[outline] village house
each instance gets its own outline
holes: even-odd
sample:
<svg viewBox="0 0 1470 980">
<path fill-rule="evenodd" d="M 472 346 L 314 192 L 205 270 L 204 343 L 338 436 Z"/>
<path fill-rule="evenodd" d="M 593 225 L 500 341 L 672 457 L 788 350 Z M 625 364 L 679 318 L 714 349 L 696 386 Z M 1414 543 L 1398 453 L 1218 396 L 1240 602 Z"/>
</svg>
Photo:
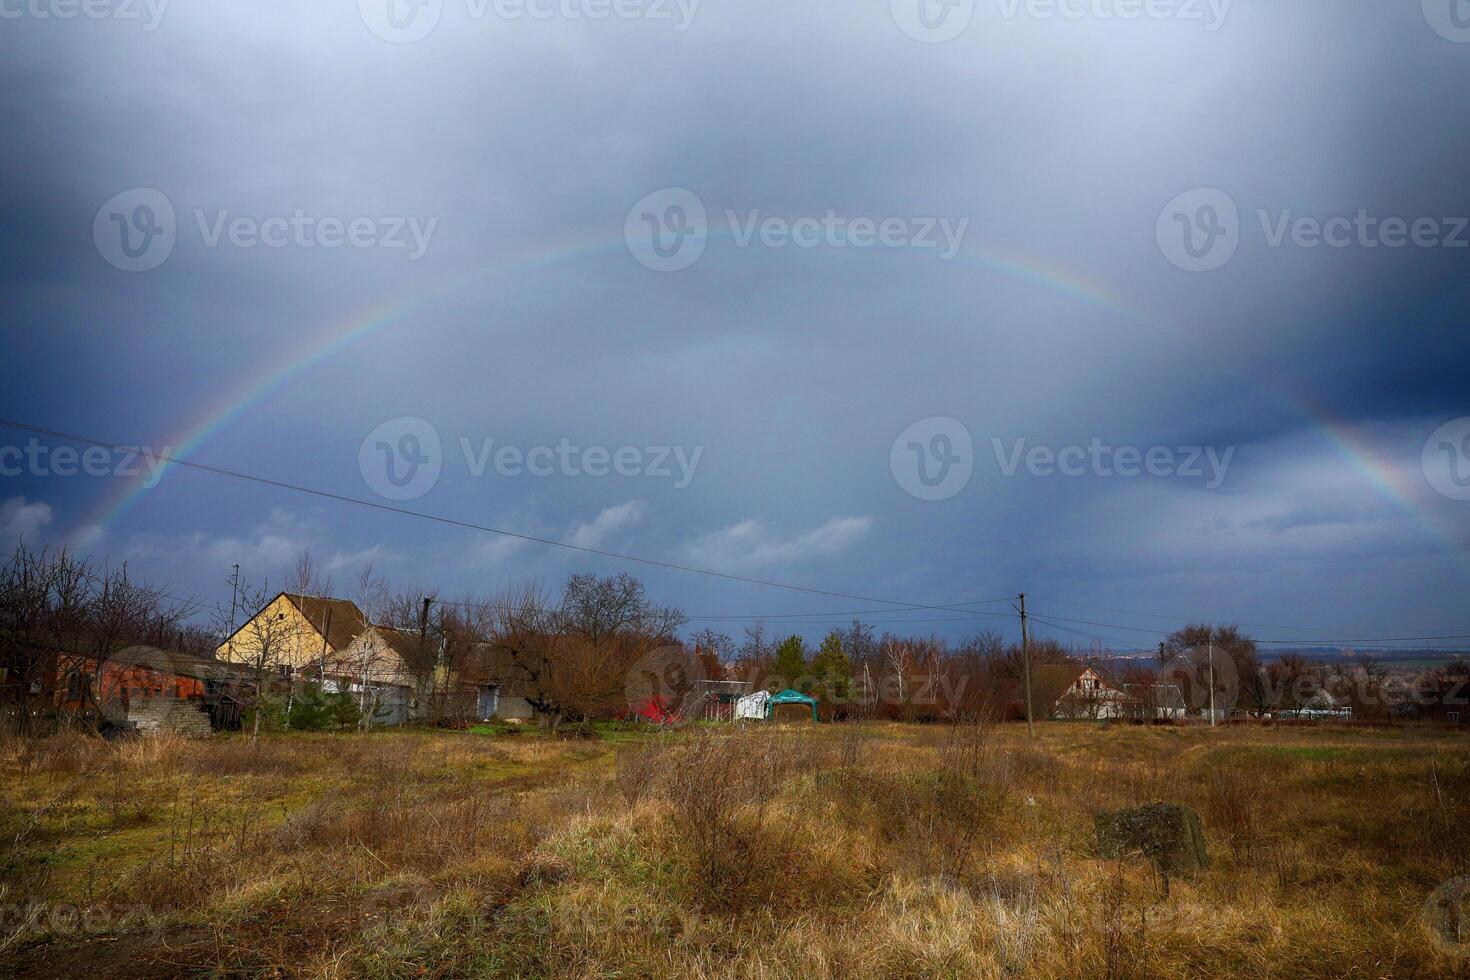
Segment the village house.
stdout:
<svg viewBox="0 0 1470 980">
<path fill-rule="evenodd" d="M 375 724 L 397 725 L 425 718 L 427 702 L 438 674 L 433 648 L 425 649 L 425 640 L 417 633 L 384 626 L 370 625 L 363 629 L 346 646 L 303 666 L 299 672 L 306 680 L 318 680 L 328 691 L 356 693 L 363 712 Z"/>
<path fill-rule="evenodd" d="M 260 655 L 262 643 L 268 643 L 271 648 L 267 653 L 272 664 L 299 668 L 323 658 L 343 653 L 369 624 L 366 616 L 354 602 L 345 599 L 301 595 L 281 592 L 247 620 L 218 646 L 214 656 L 223 661 L 253 665 Z"/>
<path fill-rule="evenodd" d="M 1180 685 L 1173 683 L 1152 683 L 1148 684 L 1124 684 L 1123 689 L 1129 698 L 1127 713 L 1129 718 L 1138 721 L 1169 720 L 1183 719 L 1187 714 L 1187 705 Z"/>
<path fill-rule="evenodd" d="M 1121 718 L 1127 715 L 1130 696 L 1124 691 L 1112 686 L 1098 671 L 1085 663 L 1075 662 L 1064 664 L 1044 664 L 1031 667 L 1033 713 L 1039 718 L 1076 720 L 1081 719 L 1108 719 Z"/>
<path fill-rule="evenodd" d="M 53 687 L 59 714 L 74 718 L 92 718 L 102 724 L 144 732 L 168 731 L 200 735 L 239 728 L 243 703 L 249 700 L 250 673 L 236 665 L 164 649 L 136 644 L 101 658 L 66 656 L 59 658 L 57 681 Z"/>
<path fill-rule="evenodd" d="M 518 676 L 513 665 L 484 648 L 451 671 L 442 662 L 436 641 L 415 631 L 374 624 L 352 600 L 281 592 L 221 643 L 216 654 L 223 660 L 253 665 L 259 656 L 262 639 L 272 645 L 267 660 L 278 675 L 321 684 L 326 691 L 353 693 L 370 724 L 395 725 L 416 721 L 529 720 L 534 714 L 526 698 L 527 679 Z"/>
</svg>

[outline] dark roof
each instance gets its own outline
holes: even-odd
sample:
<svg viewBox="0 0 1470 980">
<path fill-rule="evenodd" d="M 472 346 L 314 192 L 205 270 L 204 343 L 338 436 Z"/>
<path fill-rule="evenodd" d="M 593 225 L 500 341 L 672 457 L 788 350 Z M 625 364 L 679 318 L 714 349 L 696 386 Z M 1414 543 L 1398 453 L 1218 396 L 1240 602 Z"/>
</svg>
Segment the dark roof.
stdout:
<svg viewBox="0 0 1470 980">
<path fill-rule="evenodd" d="M 405 665 L 413 664 L 420 650 L 420 632 L 400 629 L 384 626 L 373 626 L 386 645 L 403 659 Z M 432 648 L 433 639 L 425 639 L 423 643 Z"/>
<path fill-rule="evenodd" d="M 1033 706 L 1038 712 L 1049 713 L 1066 693 L 1080 678 L 1089 665 L 1081 662 L 1074 662 L 1066 664 L 1049 664 L 1033 665 L 1031 669 Z"/>
<path fill-rule="evenodd" d="M 352 600 L 280 592 L 260 609 L 249 615 L 242 624 L 226 637 L 222 645 L 227 644 L 246 630 L 250 622 L 278 599 L 283 597 L 293 604 L 319 635 L 326 628 L 330 635 L 326 638 L 332 648 L 339 651 L 346 648 L 368 625 L 367 617 Z M 331 612 L 329 628 L 327 612 Z"/>
<path fill-rule="evenodd" d="M 106 660 L 114 663 L 152 670 L 163 674 L 207 680 L 237 680 L 250 679 L 250 670 L 239 665 L 144 645 L 137 645 L 113 652 Z"/>
<path fill-rule="evenodd" d="M 334 650 L 344 650 L 369 625 L 366 616 L 358 606 L 350 600 L 330 597 L 309 596 L 300 594 L 282 593 L 290 602 L 296 606 L 306 620 L 320 633 L 326 632 L 326 639 Z"/>
<path fill-rule="evenodd" d="M 499 685 L 501 697 L 526 697 L 534 692 L 528 672 L 511 657 L 509 650 L 502 646 L 490 644 L 478 649 L 471 672 L 478 683 Z"/>
</svg>

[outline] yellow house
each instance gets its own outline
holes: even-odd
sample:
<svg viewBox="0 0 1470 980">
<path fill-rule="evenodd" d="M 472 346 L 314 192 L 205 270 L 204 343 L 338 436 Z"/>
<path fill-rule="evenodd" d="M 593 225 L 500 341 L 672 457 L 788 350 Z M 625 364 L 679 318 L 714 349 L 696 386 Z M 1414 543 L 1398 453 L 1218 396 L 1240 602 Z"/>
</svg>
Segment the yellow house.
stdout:
<svg viewBox="0 0 1470 980">
<path fill-rule="evenodd" d="M 369 626 L 366 617 L 359 607 L 350 600 L 326 597 L 308 596 L 283 592 L 279 594 L 229 636 L 216 650 L 216 657 L 224 661 L 255 664 L 263 647 L 267 652 L 266 658 L 271 666 L 287 665 L 297 669 L 310 663 L 342 655 Z"/>
</svg>

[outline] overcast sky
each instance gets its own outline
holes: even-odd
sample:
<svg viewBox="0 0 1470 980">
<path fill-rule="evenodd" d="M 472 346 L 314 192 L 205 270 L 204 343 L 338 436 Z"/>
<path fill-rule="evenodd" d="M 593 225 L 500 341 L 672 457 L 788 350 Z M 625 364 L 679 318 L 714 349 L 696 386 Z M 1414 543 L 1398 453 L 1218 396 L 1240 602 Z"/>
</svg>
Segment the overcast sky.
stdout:
<svg viewBox="0 0 1470 980">
<path fill-rule="evenodd" d="M 1029 593 L 1047 636 L 1089 642 L 1056 626 L 1144 647 L 1177 623 L 1068 603 L 1254 624 L 1257 636 L 1298 639 L 1470 634 L 1470 229 L 1470 136 L 1461 95 L 1470 89 L 1470 34 L 1464 2 L 1071 0 L 1057 13 L 1045 2 L 625 0 L 129 2 L 21 0 L 0 5 L 0 253 L 3 417 L 349 496 L 606 551 L 897 603 L 942 604 Z M 117 453 L 72 476 L 55 437 L 0 430 L 0 539 L 72 544 L 189 596 L 228 601 L 230 565 L 272 584 L 307 546 L 346 593 L 365 559 L 400 586 L 486 593 L 516 580 L 628 569 L 693 616 L 850 612 L 873 604 L 635 565 L 176 467 L 138 494 Z M 937 610 L 869 616 L 892 630 L 1012 629 L 1008 606 L 968 620 Z"/>
</svg>

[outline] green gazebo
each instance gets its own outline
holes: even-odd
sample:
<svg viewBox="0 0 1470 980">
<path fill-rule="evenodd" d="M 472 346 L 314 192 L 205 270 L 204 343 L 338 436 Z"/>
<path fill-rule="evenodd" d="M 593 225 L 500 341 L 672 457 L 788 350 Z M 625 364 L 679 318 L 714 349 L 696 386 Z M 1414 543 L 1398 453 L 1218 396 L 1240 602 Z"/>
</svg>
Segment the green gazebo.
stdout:
<svg viewBox="0 0 1470 980">
<path fill-rule="evenodd" d="M 816 699 L 793 689 L 788 688 L 772 696 L 767 700 L 766 709 L 766 716 L 768 720 L 773 720 L 775 710 L 779 705 L 794 704 L 804 704 L 810 706 L 813 722 L 819 722 Z"/>
</svg>

